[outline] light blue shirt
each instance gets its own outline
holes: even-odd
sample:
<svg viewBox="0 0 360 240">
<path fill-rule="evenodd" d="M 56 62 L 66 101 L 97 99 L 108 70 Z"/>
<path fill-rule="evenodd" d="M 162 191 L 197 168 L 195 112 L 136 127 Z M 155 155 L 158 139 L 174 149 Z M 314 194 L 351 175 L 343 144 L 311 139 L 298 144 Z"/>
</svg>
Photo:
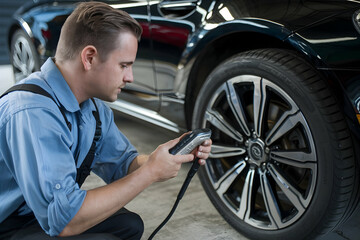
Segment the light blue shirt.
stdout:
<svg viewBox="0 0 360 240">
<path fill-rule="evenodd" d="M 51 94 L 65 109 L 65 114 L 72 126 L 72 131 L 69 130 L 57 105 L 49 98 L 41 95 L 23 91 L 12 92 L 0 99 L 0 223 L 18 208 L 25 198 L 26 204 L 21 210 L 19 214 L 26 214 L 32 211 L 45 232 L 52 236 L 58 235 L 80 209 L 86 195 L 86 191 L 81 189 L 75 181 L 76 177 L 76 170 L 81 164 L 89 150 L 93 140 L 96 124 L 92 112 L 96 109 L 90 99 L 79 105 L 68 85 L 53 61 L 50 57 L 42 67 L 40 72 L 33 73 L 21 83 L 33 83 L 39 85 Z M 93 171 L 105 181 L 109 183 L 126 175 L 129 165 L 138 154 L 136 150 L 118 129 L 114 122 L 112 110 L 101 101 L 96 99 L 102 126 L 102 135 L 96 146 L 95 158 L 93 164 Z M 76 167 L 75 160 L 78 155 L 78 162 Z"/>
</svg>

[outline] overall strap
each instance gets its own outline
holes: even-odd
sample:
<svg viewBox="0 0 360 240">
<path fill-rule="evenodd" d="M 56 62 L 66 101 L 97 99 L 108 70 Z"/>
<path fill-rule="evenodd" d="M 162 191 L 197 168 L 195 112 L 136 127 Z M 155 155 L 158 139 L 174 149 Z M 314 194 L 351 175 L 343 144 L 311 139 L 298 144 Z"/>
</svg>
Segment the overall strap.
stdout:
<svg viewBox="0 0 360 240">
<path fill-rule="evenodd" d="M 18 91 L 26 91 L 42 95 L 47 97 L 53 100 L 58 107 L 70 131 L 71 131 L 72 127 L 71 123 L 68 120 L 65 115 L 65 113 L 62 107 L 60 107 L 52 96 L 45 90 L 39 86 L 35 84 L 17 84 L 19 85 L 15 85 L 9 89 L 3 94 L 0 97 L 1 98 L 11 92 Z"/>
<path fill-rule="evenodd" d="M 91 99 L 95 107 L 96 111 L 92 112 L 94 117 L 96 121 L 96 128 L 92 144 L 89 151 L 81 165 L 77 170 L 76 182 L 77 182 L 80 188 L 86 178 L 91 172 L 91 166 L 94 159 L 95 155 L 96 142 L 100 139 L 101 135 L 101 123 L 97 106 L 94 99 Z M 19 84 L 14 86 L 7 90 L 4 94 L 0 96 L 0 98 L 9 93 L 15 91 L 27 91 L 45 96 L 53 100 L 57 104 L 53 97 L 45 90 L 39 86 L 35 84 Z M 71 123 L 68 120 L 62 107 L 58 106 L 61 112 L 70 131 L 71 131 L 72 127 Z M 76 161 L 77 163 L 77 158 Z"/>
<path fill-rule="evenodd" d="M 94 117 L 96 121 L 96 127 L 92 144 L 90 149 L 81 165 L 77 170 L 76 181 L 78 184 L 80 188 L 82 184 L 83 184 L 85 180 L 90 173 L 92 169 L 91 166 L 94 159 L 95 155 L 96 142 L 100 139 L 101 135 L 101 123 L 97 106 L 94 99 L 93 98 L 91 99 L 96 109 L 97 110 L 92 112 Z"/>
<path fill-rule="evenodd" d="M 97 106 L 94 99 L 91 99 L 94 105 L 95 105 L 96 111 L 93 111 L 93 114 L 96 121 L 96 128 L 92 144 L 90 149 L 81 165 L 77 170 L 76 182 L 77 182 L 80 188 L 86 178 L 91 172 L 91 166 L 94 159 L 95 153 L 96 142 L 100 139 L 101 135 L 101 123 Z M 16 91 L 26 91 L 45 96 L 53 100 L 59 108 L 60 111 L 70 131 L 71 131 L 72 127 L 71 123 L 68 120 L 62 107 L 60 107 L 52 96 L 45 90 L 39 86 L 35 84 L 19 84 L 13 86 L 0 96 L 0 98 L 6 95 L 11 92 Z M 18 210 L 25 205 L 25 200 L 24 202 L 8 217 L 12 217 L 17 215 Z M 76 161 L 77 163 L 77 158 Z"/>
</svg>

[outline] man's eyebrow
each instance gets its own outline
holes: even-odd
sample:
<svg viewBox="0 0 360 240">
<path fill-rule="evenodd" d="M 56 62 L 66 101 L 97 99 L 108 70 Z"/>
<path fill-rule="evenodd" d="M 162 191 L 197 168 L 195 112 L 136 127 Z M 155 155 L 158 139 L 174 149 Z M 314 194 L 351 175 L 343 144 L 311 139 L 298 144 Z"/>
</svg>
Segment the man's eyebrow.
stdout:
<svg viewBox="0 0 360 240">
<path fill-rule="evenodd" d="M 129 62 L 120 62 L 120 64 L 131 65 L 135 62 L 132 61 L 127 61 Z"/>
</svg>

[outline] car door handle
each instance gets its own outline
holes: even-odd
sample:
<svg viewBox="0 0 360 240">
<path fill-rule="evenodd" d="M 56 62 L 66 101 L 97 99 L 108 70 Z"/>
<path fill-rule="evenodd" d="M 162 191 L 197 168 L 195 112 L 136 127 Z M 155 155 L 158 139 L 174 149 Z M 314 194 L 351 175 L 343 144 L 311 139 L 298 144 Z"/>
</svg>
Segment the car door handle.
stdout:
<svg viewBox="0 0 360 240">
<path fill-rule="evenodd" d="M 200 0 L 186 0 L 174 1 L 166 0 L 159 3 L 159 9 L 161 13 L 165 16 L 179 17 L 184 16 L 196 9 L 197 3 Z"/>
</svg>

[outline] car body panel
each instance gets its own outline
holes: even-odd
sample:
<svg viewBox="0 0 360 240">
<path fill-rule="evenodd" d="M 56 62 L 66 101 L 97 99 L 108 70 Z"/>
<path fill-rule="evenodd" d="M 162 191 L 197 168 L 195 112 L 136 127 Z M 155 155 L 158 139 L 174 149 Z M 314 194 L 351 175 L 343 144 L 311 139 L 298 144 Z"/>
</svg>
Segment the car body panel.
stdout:
<svg viewBox="0 0 360 240">
<path fill-rule="evenodd" d="M 353 86 L 358 86 L 359 66 L 359 35 L 352 22 L 353 13 L 360 8 L 360 1 L 292 1 L 240 0 L 236 1 L 224 0 L 217 1 L 179 0 L 131 0 L 127 1 L 103 1 L 116 8 L 120 8 L 128 12 L 139 21 L 144 30 L 134 69 L 134 83 L 126 87 L 120 97 L 123 101 L 130 103 L 138 108 L 136 116 L 151 115 L 169 122 L 172 130 L 180 131 L 189 128 L 193 105 L 197 93 L 207 74 L 222 61 L 236 53 L 257 48 L 277 47 L 295 50 L 326 76 L 353 124 L 358 124 L 356 117 L 360 96 Z M 9 40 L 16 25 L 22 27 L 34 41 L 42 62 L 47 58 L 54 55 L 61 26 L 66 17 L 72 10 L 76 1 L 36 1 L 36 3 L 24 6 L 13 16 L 17 23 L 10 29 Z M 207 69 L 199 67 L 205 57 L 210 63 Z M 120 103 L 116 104 L 116 109 L 121 110 Z M 194 96 L 188 97 L 190 91 Z M 238 40 L 237 44 L 231 43 Z"/>
<path fill-rule="evenodd" d="M 151 51 L 151 43 L 149 37 L 147 39 L 146 30 L 149 31 L 149 24 L 147 14 L 147 0 L 139 1 L 130 0 L 128 1 L 109 1 L 107 2 L 115 8 L 120 8 L 126 11 L 130 14 L 142 25 L 145 34 L 143 35 L 142 40 L 139 44 L 139 50 L 137 56 L 137 60 L 133 67 L 135 80 L 133 84 L 126 89 L 122 97 L 127 100 L 152 110 L 158 110 L 159 106 L 159 98 L 155 92 L 155 80 L 153 72 L 153 63 Z M 18 11 L 15 16 L 20 26 L 34 39 L 34 43 L 39 53 L 41 64 L 49 57 L 53 57 L 55 52 L 62 25 L 68 16 L 73 10 L 76 2 L 72 1 L 66 1 L 64 2 L 59 2 L 39 4 L 35 7 L 29 9 L 25 12 Z"/>
</svg>

